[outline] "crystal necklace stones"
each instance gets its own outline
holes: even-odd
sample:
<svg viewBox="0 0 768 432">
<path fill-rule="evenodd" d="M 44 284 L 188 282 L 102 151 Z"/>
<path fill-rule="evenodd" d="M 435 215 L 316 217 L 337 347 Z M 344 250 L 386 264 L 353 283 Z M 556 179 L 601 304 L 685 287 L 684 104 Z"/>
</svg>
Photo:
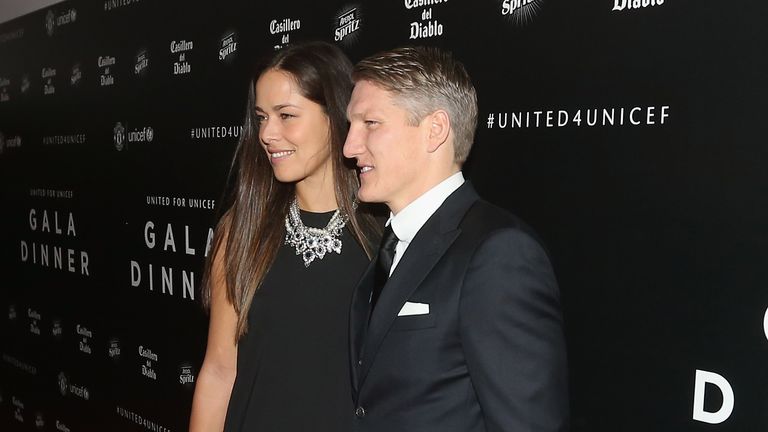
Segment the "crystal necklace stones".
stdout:
<svg viewBox="0 0 768 432">
<path fill-rule="evenodd" d="M 347 220 L 347 216 L 341 214 L 339 210 L 337 209 L 324 229 L 322 228 L 307 227 L 302 223 L 297 201 L 295 198 L 290 207 L 289 212 L 285 219 L 286 234 L 285 243 L 295 248 L 297 255 L 301 255 L 306 268 L 316 259 L 320 260 L 327 254 L 333 252 L 340 254 L 342 249 L 342 242 L 339 238 Z"/>
</svg>

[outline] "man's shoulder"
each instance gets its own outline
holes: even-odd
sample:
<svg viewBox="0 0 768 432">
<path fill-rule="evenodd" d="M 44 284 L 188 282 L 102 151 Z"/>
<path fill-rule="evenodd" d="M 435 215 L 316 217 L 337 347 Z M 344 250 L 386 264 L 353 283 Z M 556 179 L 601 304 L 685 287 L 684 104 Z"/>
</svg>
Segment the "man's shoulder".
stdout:
<svg viewBox="0 0 768 432">
<path fill-rule="evenodd" d="M 501 237 L 500 241 L 514 239 L 535 245 L 546 251 L 544 244 L 539 236 L 527 223 L 510 211 L 500 207 L 482 199 L 478 199 L 468 210 L 460 224 L 462 235 L 474 248 L 488 242 L 497 237 Z"/>
<path fill-rule="evenodd" d="M 511 212 L 507 210 L 482 199 L 477 199 L 469 209 L 462 220 L 460 225 L 463 230 L 473 230 L 479 232 L 490 232 L 506 228 L 511 229 L 519 229 L 525 232 L 532 232 L 531 228 L 517 216 Z"/>
</svg>

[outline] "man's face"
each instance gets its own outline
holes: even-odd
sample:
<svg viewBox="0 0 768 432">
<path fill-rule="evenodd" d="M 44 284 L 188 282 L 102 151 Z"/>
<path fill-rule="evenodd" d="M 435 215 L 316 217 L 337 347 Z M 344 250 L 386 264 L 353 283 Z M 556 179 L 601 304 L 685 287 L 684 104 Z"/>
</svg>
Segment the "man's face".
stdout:
<svg viewBox="0 0 768 432">
<path fill-rule="evenodd" d="M 363 202 L 385 202 L 394 213 L 398 212 L 421 194 L 422 188 L 419 175 L 426 162 L 426 141 L 429 131 L 424 125 L 413 126 L 409 125 L 409 115 L 406 110 L 396 105 L 391 93 L 366 80 L 356 82 L 347 111 L 350 127 L 344 147 L 344 155 L 349 158 L 355 158 L 359 169 L 361 186 L 358 192 L 358 198 Z"/>
</svg>

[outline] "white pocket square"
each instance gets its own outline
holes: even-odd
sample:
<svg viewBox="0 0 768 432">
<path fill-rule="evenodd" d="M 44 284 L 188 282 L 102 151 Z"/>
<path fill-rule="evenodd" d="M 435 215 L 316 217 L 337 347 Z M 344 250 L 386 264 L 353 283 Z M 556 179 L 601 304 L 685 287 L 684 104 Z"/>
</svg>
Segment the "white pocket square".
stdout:
<svg viewBox="0 0 768 432">
<path fill-rule="evenodd" d="M 401 309 L 398 314 L 398 316 L 405 316 L 424 315 L 429 314 L 429 304 L 424 303 L 406 302 Z"/>
</svg>

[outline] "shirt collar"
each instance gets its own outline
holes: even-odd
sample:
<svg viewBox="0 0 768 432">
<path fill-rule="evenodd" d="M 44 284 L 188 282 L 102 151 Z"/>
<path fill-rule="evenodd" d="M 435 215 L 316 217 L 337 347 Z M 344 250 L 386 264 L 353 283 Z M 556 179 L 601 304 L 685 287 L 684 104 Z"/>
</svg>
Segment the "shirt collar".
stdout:
<svg viewBox="0 0 768 432">
<path fill-rule="evenodd" d="M 396 215 L 393 215 L 390 211 L 390 217 L 386 225 L 392 224 L 392 228 L 395 234 L 401 242 L 410 243 L 420 229 L 450 195 L 463 184 L 465 180 L 461 171 L 459 171 L 441 182 L 409 204 Z"/>
</svg>

